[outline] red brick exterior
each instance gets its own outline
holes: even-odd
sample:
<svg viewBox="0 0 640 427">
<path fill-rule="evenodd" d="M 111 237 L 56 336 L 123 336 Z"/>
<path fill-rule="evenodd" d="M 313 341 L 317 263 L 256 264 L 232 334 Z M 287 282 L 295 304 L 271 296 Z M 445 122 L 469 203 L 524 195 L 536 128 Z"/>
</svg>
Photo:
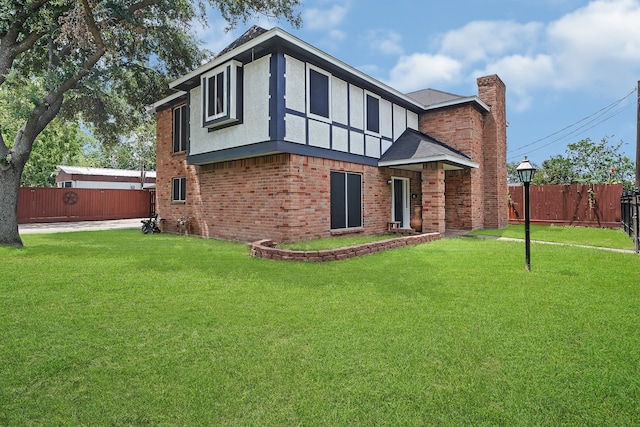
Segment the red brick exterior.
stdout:
<svg viewBox="0 0 640 427">
<path fill-rule="evenodd" d="M 422 227 L 423 231 L 432 232 L 438 232 L 444 234 L 445 230 L 445 197 L 445 172 L 442 163 L 431 163 L 424 166 L 422 173 L 422 218 L 423 222 Z"/>
<path fill-rule="evenodd" d="M 178 222 L 181 217 L 189 220 L 188 232 L 201 236 L 244 241 L 268 239 L 278 242 L 289 242 L 344 233 L 380 234 L 386 231 L 391 215 L 391 186 L 386 183 L 392 176 L 410 178 L 411 207 L 411 213 L 416 206 L 422 208 L 423 231 L 444 233 L 445 228 L 466 230 L 484 227 L 505 227 L 508 221 L 506 174 L 506 141 L 504 103 L 504 85 L 496 75 L 478 79 L 481 99 L 492 107 L 489 114 L 469 103 L 422 114 L 419 119 L 420 130 L 470 156 L 480 167 L 472 170 L 445 171 L 443 163 L 424 165 L 421 172 L 377 167 L 293 154 L 277 154 L 199 166 L 187 165 L 186 153 L 172 153 L 172 109 L 157 111 L 157 208 L 163 231 L 181 232 Z M 330 229 L 330 171 L 346 171 L 363 175 L 363 224 L 361 228 L 336 231 Z M 171 178 L 187 177 L 186 202 L 171 203 Z"/>
<path fill-rule="evenodd" d="M 491 108 L 489 112 L 482 111 L 470 103 L 426 112 L 420 115 L 419 126 L 421 131 L 441 141 L 471 157 L 480 166 L 476 169 L 451 171 L 445 172 L 445 214 L 440 219 L 447 229 L 464 230 L 483 228 L 505 228 L 508 224 L 507 184 L 506 173 L 506 118 L 505 85 L 496 75 L 478 78 L 479 98 Z M 444 227 L 440 223 L 438 228 Z"/>
<path fill-rule="evenodd" d="M 411 193 L 420 194 L 420 175 L 414 172 L 394 170 L 332 160 L 291 154 L 278 154 L 246 159 L 222 162 L 203 166 L 187 166 L 185 153 L 172 154 L 171 110 L 164 110 L 157 113 L 157 209 L 164 232 L 179 232 L 178 219 L 184 217 L 190 219 L 190 233 L 208 237 L 246 241 L 254 241 L 267 238 L 279 242 L 297 241 L 347 232 L 370 234 L 378 234 L 386 231 L 391 212 L 391 188 L 386 181 L 393 176 L 410 178 Z M 330 230 L 330 171 L 345 171 L 363 174 L 363 227 L 358 229 L 334 231 Z M 187 194 L 185 203 L 171 203 L 171 179 L 187 176 Z"/>
<path fill-rule="evenodd" d="M 506 163 L 506 106 L 505 95 L 506 89 L 504 84 L 497 75 L 492 75 L 478 78 L 479 98 L 491 108 L 491 112 L 485 116 L 483 139 L 483 146 L 484 192 L 485 228 L 505 228 L 508 224 L 508 189 Z"/>
</svg>

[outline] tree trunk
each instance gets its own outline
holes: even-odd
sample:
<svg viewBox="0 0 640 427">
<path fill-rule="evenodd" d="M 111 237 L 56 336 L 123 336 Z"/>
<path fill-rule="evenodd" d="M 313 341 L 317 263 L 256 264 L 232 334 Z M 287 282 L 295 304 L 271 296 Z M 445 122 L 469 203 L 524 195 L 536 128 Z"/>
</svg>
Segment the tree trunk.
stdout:
<svg viewBox="0 0 640 427">
<path fill-rule="evenodd" d="M 18 216 L 17 212 L 20 183 L 20 179 L 22 168 L 12 164 L 7 169 L 0 164 L 0 245 L 4 245 L 20 247 L 23 246 L 18 230 Z"/>
</svg>

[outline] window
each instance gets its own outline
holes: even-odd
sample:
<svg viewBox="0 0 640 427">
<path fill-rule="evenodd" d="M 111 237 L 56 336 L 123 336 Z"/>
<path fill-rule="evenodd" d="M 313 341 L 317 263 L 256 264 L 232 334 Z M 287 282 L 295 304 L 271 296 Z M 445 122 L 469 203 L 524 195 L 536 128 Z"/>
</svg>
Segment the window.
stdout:
<svg viewBox="0 0 640 427">
<path fill-rule="evenodd" d="M 186 105 L 181 105 L 183 106 L 178 107 L 173 110 L 173 153 L 179 152 L 186 151 L 187 135 L 188 122 L 187 115 L 187 109 Z"/>
<path fill-rule="evenodd" d="M 242 64 L 236 61 L 232 61 L 207 73 L 202 76 L 203 116 L 203 127 L 215 127 L 225 125 L 233 124 L 242 120 Z"/>
<path fill-rule="evenodd" d="M 332 171 L 330 174 L 331 229 L 340 229 L 347 228 L 362 227 L 362 175 L 354 173 Z"/>
<path fill-rule="evenodd" d="M 172 178 L 172 202 L 186 202 L 186 177 L 181 177 L 179 178 Z"/>
<path fill-rule="evenodd" d="M 225 98 L 226 100 L 225 87 L 225 72 L 223 71 L 207 78 L 206 87 L 207 85 L 207 96 L 206 100 L 207 110 L 207 116 L 210 120 L 224 115 L 226 111 Z"/>
<path fill-rule="evenodd" d="M 72 188 L 72 182 L 70 181 L 62 181 L 64 182 L 59 182 L 58 185 L 59 188 Z"/>
<path fill-rule="evenodd" d="M 307 81 L 308 95 L 307 93 L 308 111 L 309 115 L 324 119 L 330 119 L 330 75 L 310 66 L 309 66 L 307 75 L 308 83 Z"/>
<path fill-rule="evenodd" d="M 366 120 L 366 130 L 374 133 L 378 134 L 380 130 L 379 109 L 379 98 L 366 93 L 366 104 L 365 108 Z"/>
</svg>

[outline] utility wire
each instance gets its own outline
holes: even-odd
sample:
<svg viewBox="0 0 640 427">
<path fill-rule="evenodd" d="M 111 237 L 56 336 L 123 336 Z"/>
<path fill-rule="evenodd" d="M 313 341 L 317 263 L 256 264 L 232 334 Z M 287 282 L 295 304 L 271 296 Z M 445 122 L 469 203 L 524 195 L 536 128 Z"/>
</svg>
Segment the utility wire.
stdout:
<svg viewBox="0 0 640 427">
<path fill-rule="evenodd" d="M 605 107 L 557 131 L 512 150 L 508 150 L 507 153 L 510 154 L 510 160 L 521 155 L 515 153 L 520 153 L 530 146 L 537 144 L 555 136 L 561 135 L 551 141 L 539 147 L 532 149 L 526 151 L 530 152 L 534 152 L 575 134 L 583 130 L 588 130 L 606 121 L 628 109 L 630 105 L 623 106 L 615 110 L 620 104 L 636 92 L 638 88 L 634 88 L 633 90 L 623 97 L 617 100 Z M 588 122 L 565 134 L 564 132 L 586 121 Z"/>
<path fill-rule="evenodd" d="M 538 151 L 546 147 L 575 134 L 581 132 L 589 130 L 605 122 L 628 109 L 632 106 L 631 105 L 627 105 L 613 112 L 607 116 L 596 122 L 592 121 L 580 127 L 565 135 L 559 136 L 559 137 L 548 142 L 536 148 L 531 149 L 527 151 L 529 153 Z M 518 156 L 514 155 L 507 160 L 512 161 L 518 158 Z"/>
</svg>

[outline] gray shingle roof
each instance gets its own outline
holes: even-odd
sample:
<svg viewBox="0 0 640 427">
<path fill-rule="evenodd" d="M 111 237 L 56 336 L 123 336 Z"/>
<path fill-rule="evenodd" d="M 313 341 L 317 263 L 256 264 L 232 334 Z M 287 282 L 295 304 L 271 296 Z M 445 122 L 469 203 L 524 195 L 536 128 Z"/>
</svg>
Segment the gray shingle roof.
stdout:
<svg viewBox="0 0 640 427">
<path fill-rule="evenodd" d="M 409 97 L 419 102 L 425 106 L 461 99 L 465 98 L 465 97 L 433 89 L 425 89 L 405 94 Z"/>
<path fill-rule="evenodd" d="M 258 36 L 266 32 L 267 30 L 257 25 L 253 25 L 253 26 L 221 51 L 215 56 L 218 57 L 244 44 Z"/>
<path fill-rule="evenodd" d="M 392 145 L 383 155 L 378 162 L 379 166 L 407 165 L 421 163 L 425 163 L 441 161 L 454 166 L 466 168 L 479 166 L 470 157 L 459 151 L 427 135 L 412 129 L 407 129 Z"/>
</svg>

